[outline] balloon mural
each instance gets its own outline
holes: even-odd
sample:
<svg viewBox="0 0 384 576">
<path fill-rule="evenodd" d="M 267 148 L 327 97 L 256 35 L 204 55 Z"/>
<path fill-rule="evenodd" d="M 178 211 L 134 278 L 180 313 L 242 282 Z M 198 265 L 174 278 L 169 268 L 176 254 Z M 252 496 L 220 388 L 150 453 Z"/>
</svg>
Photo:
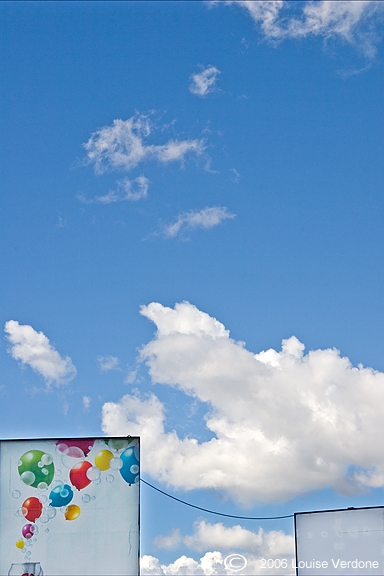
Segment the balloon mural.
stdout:
<svg viewBox="0 0 384 576">
<path fill-rule="evenodd" d="M 18 502 L 15 516 L 19 516 L 22 522 L 20 532 L 15 535 L 15 549 L 22 554 L 24 564 L 31 561 L 33 543 L 50 532 L 50 524 L 54 530 L 60 521 L 81 523 L 87 512 L 87 506 L 97 499 L 98 486 L 104 481 L 111 486 L 117 477 L 130 486 L 139 484 L 139 447 L 138 438 L 129 438 L 85 439 L 73 439 L 53 441 L 38 441 L 38 447 L 49 444 L 48 450 L 32 449 L 20 455 L 17 465 L 18 476 L 21 484 L 14 487 L 12 494 L 13 499 Z"/>
</svg>

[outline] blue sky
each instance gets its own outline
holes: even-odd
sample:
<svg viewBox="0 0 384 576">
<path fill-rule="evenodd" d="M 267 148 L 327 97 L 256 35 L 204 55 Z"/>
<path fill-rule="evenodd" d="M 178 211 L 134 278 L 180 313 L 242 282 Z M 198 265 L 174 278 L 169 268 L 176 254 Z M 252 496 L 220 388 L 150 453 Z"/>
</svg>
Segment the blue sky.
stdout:
<svg viewBox="0 0 384 576">
<path fill-rule="evenodd" d="M 376 443 L 383 433 L 381 414 L 384 404 L 383 263 L 383 73 L 382 56 L 383 4 L 379 2 L 203 2 L 22 2 L 1 4 L 2 239 L 0 295 L 4 331 L 0 353 L 1 438 L 141 434 L 144 479 L 193 504 L 235 515 L 268 516 L 321 508 L 382 504 L 384 458 Z M 225 573 L 224 557 L 235 551 L 247 556 L 250 573 L 262 573 L 260 557 L 291 557 L 293 521 L 243 522 L 197 513 L 142 486 L 142 549 L 144 574 Z"/>
</svg>

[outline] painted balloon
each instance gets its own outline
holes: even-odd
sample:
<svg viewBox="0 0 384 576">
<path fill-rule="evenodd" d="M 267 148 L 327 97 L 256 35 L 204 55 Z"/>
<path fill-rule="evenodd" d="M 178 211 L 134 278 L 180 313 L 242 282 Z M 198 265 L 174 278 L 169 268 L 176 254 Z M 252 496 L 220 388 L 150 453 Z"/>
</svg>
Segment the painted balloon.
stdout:
<svg viewBox="0 0 384 576">
<path fill-rule="evenodd" d="M 37 518 L 41 517 L 43 506 L 39 499 L 35 497 L 30 497 L 23 502 L 22 507 L 22 513 L 25 518 L 31 522 L 35 522 Z"/>
<path fill-rule="evenodd" d="M 110 467 L 110 463 L 114 456 L 113 455 L 109 450 L 101 450 L 95 457 L 95 466 L 101 470 L 101 471 L 105 471 L 109 469 Z"/>
<path fill-rule="evenodd" d="M 84 455 L 87 456 L 92 448 L 94 444 L 94 439 L 66 439 L 64 440 L 60 440 L 55 443 L 59 451 L 63 453 L 69 448 L 74 447 L 81 449 Z"/>
<path fill-rule="evenodd" d="M 88 461 L 82 461 L 71 468 L 70 473 L 70 480 L 73 486 L 80 490 L 86 487 L 91 483 L 91 479 L 87 475 L 88 469 L 92 468 L 92 464 Z"/>
<path fill-rule="evenodd" d="M 22 455 L 19 462 L 18 469 L 20 477 L 24 484 L 32 487 L 37 488 L 40 483 L 44 483 L 48 486 L 50 485 L 54 477 L 54 464 L 51 456 L 40 450 L 30 450 Z"/>
<path fill-rule="evenodd" d="M 80 515 L 81 511 L 79 506 L 75 505 L 72 505 L 68 506 L 65 512 L 65 516 L 66 520 L 71 520 L 69 521 L 76 520 Z"/>
<path fill-rule="evenodd" d="M 20 539 L 16 541 L 16 547 L 21 550 L 24 549 L 24 541 L 21 539 Z"/>
<path fill-rule="evenodd" d="M 71 487 L 67 484 L 59 484 L 52 490 L 49 497 L 51 501 L 50 506 L 56 507 L 60 507 L 65 506 L 70 503 L 73 498 L 73 491 Z"/>
<path fill-rule="evenodd" d="M 133 448 L 128 447 L 120 456 L 123 464 L 119 471 L 123 479 L 129 484 L 134 484 L 138 480 L 139 468 L 139 461 L 135 452 Z"/>
<path fill-rule="evenodd" d="M 22 536 L 27 539 L 27 540 L 32 538 L 34 536 L 35 532 L 35 526 L 32 524 L 27 524 L 23 526 L 22 531 Z"/>
<path fill-rule="evenodd" d="M 110 438 L 105 440 L 105 441 L 109 448 L 113 450 L 118 451 L 123 449 L 127 447 L 129 443 L 128 439 L 112 438 Z"/>
</svg>

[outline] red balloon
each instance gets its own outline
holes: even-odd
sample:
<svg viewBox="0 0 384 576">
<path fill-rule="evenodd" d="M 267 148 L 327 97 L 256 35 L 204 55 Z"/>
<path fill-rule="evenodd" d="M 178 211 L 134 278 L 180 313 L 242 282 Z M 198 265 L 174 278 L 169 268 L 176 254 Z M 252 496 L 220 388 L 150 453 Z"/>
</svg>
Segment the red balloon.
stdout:
<svg viewBox="0 0 384 576">
<path fill-rule="evenodd" d="M 41 515 L 43 507 L 39 499 L 35 497 L 31 497 L 26 499 L 22 505 L 22 512 L 24 517 L 31 522 L 35 522 Z"/>
<path fill-rule="evenodd" d="M 83 452 L 86 457 L 92 448 L 94 444 L 94 439 L 66 439 L 64 440 L 60 440 L 56 441 L 56 445 L 61 452 L 64 452 L 66 449 L 74 446 L 80 448 Z"/>
<path fill-rule="evenodd" d="M 87 475 L 87 471 L 92 468 L 92 464 L 88 461 L 82 461 L 72 467 L 69 474 L 70 480 L 73 486 L 80 490 L 88 486 L 91 482 Z"/>
</svg>

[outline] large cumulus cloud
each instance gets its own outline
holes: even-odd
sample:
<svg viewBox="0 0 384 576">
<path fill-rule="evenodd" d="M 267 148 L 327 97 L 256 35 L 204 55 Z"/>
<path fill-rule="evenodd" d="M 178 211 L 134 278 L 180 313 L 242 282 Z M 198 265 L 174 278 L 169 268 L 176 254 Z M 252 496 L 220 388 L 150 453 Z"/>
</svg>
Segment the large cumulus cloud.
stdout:
<svg viewBox="0 0 384 576">
<path fill-rule="evenodd" d="M 147 363 L 152 382 L 176 388 L 208 405 L 204 424 L 215 435 L 211 440 L 199 443 L 195 438 L 180 438 L 176 432 L 165 432 L 165 408 L 156 396 L 125 395 L 118 403 L 108 402 L 103 406 L 102 427 L 107 434 L 140 434 L 143 442 L 143 465 L 146 472 L 169 486 L 189 490 L 196 488 L 211 488 L 224 490 L 236 500 L 248 504 L 263 501 L 288 499 L 305 492 L 330 486 L 339 491 L 357 490 L 363 486 L 384 486 L 384 454 L 376 447 L 384 432 L 384 374 L 360 365 L 356 367 L 336 349 L 312 350 L 305 354 L 303 344 L 294 336 L 283 340 L 281 351 L 271 350 L 252 353 L 245 345 L 230 338 L 229 332 L 219 321 L 186 302 L 178 304 L 172 309 L 155 302 L 141 308 L 141 313 L 157 326 L 156 336 L 141 349 L 141 360 Z"/>
</svg>

